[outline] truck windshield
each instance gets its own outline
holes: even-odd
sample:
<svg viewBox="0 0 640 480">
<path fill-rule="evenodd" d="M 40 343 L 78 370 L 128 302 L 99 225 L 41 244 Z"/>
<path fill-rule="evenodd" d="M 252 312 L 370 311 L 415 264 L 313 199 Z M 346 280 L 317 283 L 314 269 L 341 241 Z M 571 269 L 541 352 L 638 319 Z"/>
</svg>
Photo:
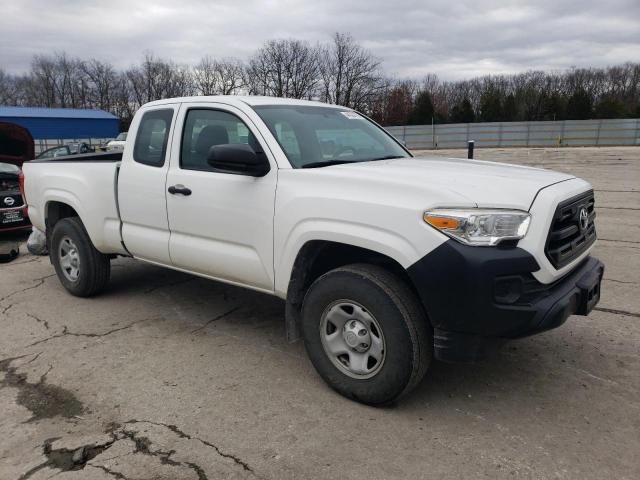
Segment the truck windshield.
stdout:
<svg viewBox="0 0 640 480">
<path fill-rule="evenodd" d="M 405 158 L 411 156 L 403 147 L 381 128 L 354 111 L 330 107 L 287 105 L 262 105 L 253 107 L 277 140 L 294 168 L 303 168 L 320 167 L 344 163 L 358 162 L 397 158 Z"/>
</svg>

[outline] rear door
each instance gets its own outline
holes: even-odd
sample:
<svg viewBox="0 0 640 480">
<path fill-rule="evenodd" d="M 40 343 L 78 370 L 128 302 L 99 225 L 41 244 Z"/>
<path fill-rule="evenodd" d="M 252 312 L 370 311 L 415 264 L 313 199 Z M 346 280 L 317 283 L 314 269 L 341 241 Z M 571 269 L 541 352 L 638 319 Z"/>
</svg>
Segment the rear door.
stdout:
<svg viewBox="0 0 640 480">
<path fill-rule="evenodd" d="M 273 292 L 273 222 L 277 172 L 276 164 L 259 130 L 241 110 L 224 104 L 182 104 L 176 123 L 178 127 L 172 146 L 171 163 L 167 179 L 167 210 L 171 232 L 169 247 L 173 266 L 229 282 Z M 249 144 L 257 151 L 264 151 L 271 166 L 269 173 L 262 177 L 217 172 L 209 166 L 206 158 L 210 147 L 219 144 Z"/>
<path fill-rule="evenodd" d="M 122 237 L 126 247 L 135 257 L 157 263 L 170 265 L 169 244 L 169 232 L 166 207 L 166 177 L 169 166 L 170 152 L 168 146 L 173 130 L 173 120 L 177 107 L 174 103 L 145 109 L 144 113 L 135 119 L 130 130 L 137 133 L 127 141 L 123 154 L 123 161 L 118 180 L 118 200 L 122 226 Z"/>
</svg>

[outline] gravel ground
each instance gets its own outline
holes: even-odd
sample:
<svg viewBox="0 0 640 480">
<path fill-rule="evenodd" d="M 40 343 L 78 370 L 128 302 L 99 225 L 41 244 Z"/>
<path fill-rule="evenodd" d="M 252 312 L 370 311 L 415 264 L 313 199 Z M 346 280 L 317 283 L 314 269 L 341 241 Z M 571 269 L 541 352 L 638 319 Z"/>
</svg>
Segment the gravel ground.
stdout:
<svg viewBox="0 0 640 480">
<path fill-rule="evenodd" d="M 640 479 L 640 148 L 626 148 L 498 149 L 476 150 L 476 157 L 557 169 L 591 180 L 597 193 L 599 241 L 594 253 L 606 263 L 602 302 L 589 317 L 572 317 L 562 328 L 510 343 L 492 358 L 474 365 L 434 364 L 422 385 L 398 406 L 381 409 L 369 408 L 344 399 L 326 387 L 313 370 L 300 343 L 288 345 L 283 336 L 283 302 L 266 296 L 125 259 L 114 260 L 111 286 L 105 294 L 91 299 L 78 299 L 64 293 L 47 259 L 23 254 L 13 262 L 0 267 L 0 479 L 185 479 L 262 478 L 266 479 L 503 478 Z M 465 151 L 440 151 L 436 155 L 465 156 Z"/>
</svg>

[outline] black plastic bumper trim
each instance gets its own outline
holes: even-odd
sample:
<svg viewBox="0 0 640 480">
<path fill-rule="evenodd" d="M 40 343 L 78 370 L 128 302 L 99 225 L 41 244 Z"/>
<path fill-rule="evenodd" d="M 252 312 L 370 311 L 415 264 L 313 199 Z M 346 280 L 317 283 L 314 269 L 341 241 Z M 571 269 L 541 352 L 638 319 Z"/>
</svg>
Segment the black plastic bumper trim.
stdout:
<svg viewBox="0 0 640 480">
<path fill-rule="evenodd" d="M 450 239 L 409 268 L 408 272 L 421 299 L 434 329 L 434 345 L 436 358 L 448 361 L 471 361 L 482 357 L 487 346 L 505 339 L 523 337 L 558 327 L 572 314 L 585 315 L 598 303 L 600 283 L 604 269 L 602 262 L 590 256 L 567 275 L 550 285 L 539 284 L 530 274 L 540 269 L 532 255 L 520 248 L 503 249 L 465 246 Z M 496 279 L 509 276 L 522 276 L 524 288 L 521 301 L 505 304 L 497 301 L 495 289 Z"/>
</svg>

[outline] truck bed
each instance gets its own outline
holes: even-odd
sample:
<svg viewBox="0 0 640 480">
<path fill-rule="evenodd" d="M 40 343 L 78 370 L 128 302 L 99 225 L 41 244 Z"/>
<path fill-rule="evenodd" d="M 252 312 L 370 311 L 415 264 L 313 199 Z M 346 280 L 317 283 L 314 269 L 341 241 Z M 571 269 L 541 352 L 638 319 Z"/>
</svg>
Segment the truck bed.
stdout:
<svg viewBox="0 0 640 480">
<path fill-rule="evenodd" d="M 58 202 L 69 205 L 79 214 L 92 241 L 98 250 L 106 254 L 127 254 L 121 242 L 120 231 L 120 220 L 117 202 L 117 180 L 122 152 L 110 152 L 106 153 L 94 153 L 35 160 L 24 162 L 25 192 L 32 224 L 44 232 L 46 228 L 47 211 Z"/>
</svg>

